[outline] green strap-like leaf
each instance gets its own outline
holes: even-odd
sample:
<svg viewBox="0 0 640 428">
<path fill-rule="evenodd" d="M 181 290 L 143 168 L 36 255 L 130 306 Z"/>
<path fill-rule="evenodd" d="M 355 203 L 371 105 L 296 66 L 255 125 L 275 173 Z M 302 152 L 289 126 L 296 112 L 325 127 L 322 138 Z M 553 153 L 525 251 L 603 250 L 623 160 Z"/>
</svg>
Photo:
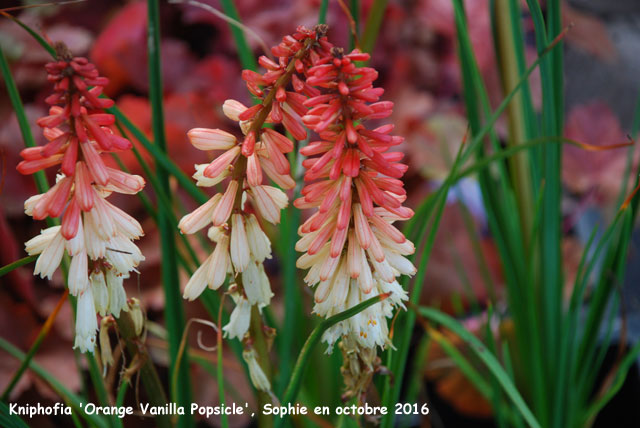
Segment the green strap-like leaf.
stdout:
<svg viewBox="0 0 640 428">
<path fill-rule="evenodd" d="M 530 410 L 508 375 L 493 354 L 491 354 L 481 341 L 472 334 L 458 321 L 444 313 L 432 308 L 422 307 L 417 307 L 417 313 L 435 323 L 442 325 L 453 332 L 469 345 L 471 350 L 486 366 L 502 387 L 507 396 L 511 399 L 514 404 L 523 417 L 532 428 L 540 428 L 540 425 Z"/>
</svg>

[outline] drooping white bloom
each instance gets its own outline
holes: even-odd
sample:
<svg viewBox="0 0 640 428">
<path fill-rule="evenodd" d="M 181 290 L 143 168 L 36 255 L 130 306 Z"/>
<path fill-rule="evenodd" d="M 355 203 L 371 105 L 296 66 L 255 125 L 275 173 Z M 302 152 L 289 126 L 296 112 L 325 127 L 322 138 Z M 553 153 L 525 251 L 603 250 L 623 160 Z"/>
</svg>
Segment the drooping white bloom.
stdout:
<svg viewBox="0 0 640 428">
<path fill-rule="evenodd" d="M 269 380 L 257 361 L 257 355 L 256 351 L 252 348 L 243 351 L 243 358 L 247 364 L 249 371 L 250 378 L 255 388 L 261 391 L 267 392 L 271 392 L 271 385 Z"/>
<path fill-rule="evenodd" d="M 186 285 L 183 291 L 183 298 L 192 301 L 199 297 L 207 286 L 208 282 L 209 265 L 210 266 L 213 256 L 213 252 L 196 270 L 192 275 Z"/>
<path fill-rule="evenodd" d="M 90 278 L 91 288 L 94 299 L 94 302 L 96 310 L 101 316 L 105 316 L 109 308 L 109 292 L 105 278 L 104 273 L 100 270 L 91 273 Z"/>
<path fill-rule="evenodd" d="M 51 279 L 54 272 L 60 264 L 64 253 L 65 241 L 60 232 L 60 226 L 55 226 L 44 230 L 37 236 L 26 242 L 25 249 L 29 255 L 33 255 L 40 254 L 35 264 L 34 274 L 39 275 L 43 278 Z"/>
<path fill-rule="evenodd" d="M 229 242 L 230 240 L 228 234 L 222 234 L 219 238 L 215 249 L 212 254 L 212 258 L 208 270 L 208 283 L 210 288 L 216 290 L 223 284 L 227 273 L 231 271 L 231 261 L 229 251 Z"/>
<path fill-rule="evenodd" d="M 242 296 L 237 293 L 233 293 L 232 297 L 236 305 L 230 316 L 229 323 L 222 328 L 226 336 L 230 339 L 237 338 L 241 340 L 247 332 L 249 328 L 251 315 L 251 304 Z"/>
<path fill-rule="evenodd" d="M 249 264 L 250 258 L 249 244 L 247 238 L 243 217 L 241 214 L 232 214 L 231 229 L 230 254 L 236 272 L 243 272 Z"/>
<path fill-rule="evenodd" d="M 81 352 L 93 352 L 96 340 L 96 333 L 98 329 L 95 306 L 91 288 L 88 288 L 80 293 L 77 300 L 76 321 L 76 332 L 74 348 L 79 348 Z"/>
<path fill-rule="evenodd" d="M 267 306 L 270 302 L 273 294 L 270 288 L 269 280 L 264 270 L 264 266 L 262 263 L 258 263 L 251 261 L 242 275 L 243 288 L 248 300 L 252 305 L 256 305 L 260 308 Z"/>
<path fill-rule="evenodd" d="M 217 206 L 222 196 L 223 195 L 218 193 L 211 198 L 205 203 L 192 212 L 184 216 L 180 221 L 178 225 L 181 232 L 185 234 L 191 234 L 197 232 L 211 223 L 214 210 Z"/>
<path fill-rule="evenodd" d="M 251 213 L 246 219 L 246 230 L 249 247 L 253 259 L 259 262 L 262 262 L 266 259 L 271 259 L 271 247 L 269 239 L 260 226 L 256 217 Z"/>
<path fill-rule="evenodd" d="M 391 224 L 395 219 L 379 215 L 365 217 L 359 204 L 354 204 L 353 215 L 354 220 L 344 232 L 334 232 L 332 236 L 326 235 L 326 230 L 334 227 L 332 222 L 337 221 L 337 215 L 327 217 L 313 230 L 313 217 L 300 228 L 301 238 L 296 245 L 297 250 L 306 252 L 297 260 L 297 267 L 304 269 L 309 269 L 304 279 L 307 284 L 315 287 L 315 301 L 314 312 L 323 317 L 329 317 L 352 307 L 370 298 L 383 293 L 391 293 L 389 297 L 327 330 L 322 339 L 329 344 L 329 351 L 339 338 L 344 337 L 364 348 L 391 346 L 388 334 L 387 318 L 393 317 L 393 307 L 404 307 L 403 302 L 408 296 L 396 280 L 399 275 L 415 275 L 415 267 L 405 256 L 413 253 L 415 247 Z M 332 242 L 342 236 L 345 241 L 339 245 L 345 249 L 332 256 Z"/>
<path fill-rule="evenodd" d="M 62 233 L 62 226 L 57 226 L 45 229 L 37 236 L 26 242 L 25 249 L 31 255 L 39 255 L 33 272 L 49 279 L 60 264 L 65 251 L 71 256 L 67 281 L 70 294 L 78 297 L 75 346 L 83 352 L 93 351 L 97 327 L 96 312 L 103 316 L 111 314 L 118 318 L 121 311 L 128 310 L 126 294 L 123 285 L 123 278 L 128 277 L 130 272 L 135 270 L 144 257 L 133 241 L 144 234 L 140 225 L 133 217 L 103 199 L 113 191 L 131 192 L 145 183 L 140 177 L 111 173 L 117 178 L 111 188 L 97 186 L 89 189 L 84 189 L 85 195 L 92 194 L 93 206 L 90 210 L 81 212 L 79 216 L 77 232 L 72 238 L 66 240 Z M 37 202 L 43 199 L 34 197 L 29 199 L 25 205 L 27 213 L 32 212 Z"/>
<path fill-rule="evenodd" d="M 71 295 L 75 296 L 87 289 L 89 285 L 88 268 L 88 263 L 86 250 L 83 250 L 72 257 L 69 269 L 68 282 L 69 291 Z"/>
<path fill-rule="evenodd" d="M 128 309 L 126 293 L 123 286 L 124 275 L 112 269 L 108 269 L 106 273 L 106 280 L 109 293 L 109 312 L 117 318 L 119 317 L 121 311 L 127 312 Z"/>
<path fill-rule="evenodd" d="M 107 242 L 105 254 L 105 258 L 115 269 L 117 271 L 123 274 L 127 274 L 132 271 L 136 271 L 136 267 L 145 259 L 138 247 L 130 240 L 118 233 Z"/>
<path fill-rule="evenodd" d="M 204 175 L 204 171 L 208 166 L 210 164 L 196 164 L 194 166 L 196 170 L 192 177 L 196 180 L 196 185 L 200 187 L 210 187 L 215 185 L 221 182 L 230 175 L 230 170 L 228 169 L 223 170 L 220 174 L 215 177 L 211 178 Z"/>
</svg>

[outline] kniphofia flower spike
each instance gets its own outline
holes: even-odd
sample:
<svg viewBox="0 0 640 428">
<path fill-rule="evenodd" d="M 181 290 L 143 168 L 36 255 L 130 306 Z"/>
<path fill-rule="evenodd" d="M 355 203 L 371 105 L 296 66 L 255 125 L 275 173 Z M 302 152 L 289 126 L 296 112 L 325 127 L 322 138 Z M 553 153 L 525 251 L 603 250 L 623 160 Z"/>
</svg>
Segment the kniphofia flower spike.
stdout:
<svg viewBox="0 0 640 428">
<path fill-rule="evenodd" d="M 235 100 L 227 100 L 223 106 L 224 115 L 237 122 L 242 132 L 242 139 L 221 129 L 195 128 L 187 133 L 191 142 L 198 149 L 222 152 L 209 164 L 197 165 L 194 176 L 199 186 L 212 186 L 222 182 L 225 184 L 225 191 L 216 194 L 203 205 L 181 219 L 179 227 L 182 233 L 192 234 L 208 226 L 208 238 L 215 243 L 215 248 L 205 262 L 200 266 L 184 288 L 184 297 L 190 300 L 197 298 L 206 287 L 217 290 L 231 273 L 233 282 L 229 290 L 236 305 L 229 322 L 223 329 L 229 338 L 244 339 L 246 347 L 245 359 L 256 354 L 251 348 L 248 332 L 251 316 L 259 316 L 259 311 L 269 303 L 273 295 L 263 263 L 266 258 L 271 258 L 271 243 L 261 227 L 262 220 L 274 224 L 280 223 L 280 211 L 288 205 L 288 196 L 279 188 L 265 184 L 267 176 L 283 190 L 295 187 L 295 181 L 290 177 L 290 166 L 285 154 L 293 150 L 293 142 L 274 129 L 263 127 L 264 124 L 282 124 L 296 139 L 306 139 L 307 132 L 301 123 L 300 116 L 308 110 L 303 106 L 306 97 L 288 87 L 291 86 L 303 89 L 316 96 L 320 92 L 313 88 L 308 87 L 296 74 L 310 66 L 328 53 L 331 47 L 324 37 L 324 27 L 320 26 L 311 31 L 300 27 L 294 35 L 285 37 L 281 44 L 273 48 L 273 54 L 279 58 L 277 62 L 261 56 L 259 63 L 267 70 L 261 74 L 246 69 L 242 75 L 250 92 L 261 101 L 250 108 Z M 255 386 L 265 390 L 271 388 L 263 374 L 256 372 L 260 366 L 257 364 L 249 364 L 253 371 L 252 379 L 261 379 Z M 258 309 L 257 315 L 252 314 L 252 306 Z"/>
<path fill-rule="evenodd" d="M 305 125 L 321 137 L 300 150 L 308 157 L 304 162 L 306 184 L 294 205 L 299 208 L 312 208 L 317 211 L 298 228 L 301 237 L 296 246 L 297 250 L 306 253 L 298 259 L 298 267 L 309 270 L 305 278 L 306 283 L 315 287 L 315 313 L 328 318 L 376 295 L 391 292 L 389 298 L 340 323 L 326 331 L 323 338 L 331 347 L 340 337 L 345 364 L 342 371 L 350 394 L 360 394 L 365 390 L 378 363 L 375 348 L 391 346 L 387 322 L 395 306 L 402 306 L 408 296 L 397 281 L 397 276 L 415 274 L 415 268 L 405 256 L 414 253 L 414 247 L 392 223 L 409 219 L 414 213 L 402 205 L 406 195 L 401 178 L 408 167 L 401 163 L 403 153 L 391 150 L 404 140 L 392 135 L 393 125 L 384 125 L 371 129 L 367 125 L 369 121 L 388 117 L 392 111 L 392 102 L 378 100 L 384 91 L 371 85 L 378 73 L 370 67 L 356 67 L 356 61 L 367 61 L 370 55 L 356 51 L 345 55 L 341 49 L 334 48 L 329 56 L 322 59 L 307 71 L 306 85 L 322 88 L 322 93 L 311 97 L 303 103 L 309 110 L 302 118 Z"/>
<path fill-rule="evenodd" d="M 45 193 L 33 196 L 25 202 L 25 212 L 37 220 L 61 217 L 61 225 L 48 228 L 26 243 L 26 250 L 31 255 L 39 254 L 33 274 L 50 278 L 61 263 L 65 250 L 71 257 L 67 281 L 70 293 L 77 297 L 76 335 L 75 344 L 82 352 L 93 351 L 98 327 L 96 314 L 117 316 L 128 308 L 122 280 L 145 258 L 133 241 L 143 235 L 142 226 L 133 218 L 106 200 L 111 193 L 136 194 L 145 186 L 141 176 L 132 175 L 105 165 L 103 154 L 123 151 L 132 147 L 129 141 L 113 133 L 110 127 L 115 121 L 114 115 L 106 113 L 104 109 L 113 105 L 113 101 L 98 97 L 108 82 L 86 58 L 73 57 L 63 44 L 56 44 L 58 59 L 46 65 L 48 80 L 54 84 L 54 93 L 45 100 L 50 106 L 49 115 L 37 120 L 48 142 L 45 146 L 24 149 L 21 153 L 23 159 L 16 169 L 25 175 L 54 166 L 59 168 L 56 183 Z"/>
</svg>

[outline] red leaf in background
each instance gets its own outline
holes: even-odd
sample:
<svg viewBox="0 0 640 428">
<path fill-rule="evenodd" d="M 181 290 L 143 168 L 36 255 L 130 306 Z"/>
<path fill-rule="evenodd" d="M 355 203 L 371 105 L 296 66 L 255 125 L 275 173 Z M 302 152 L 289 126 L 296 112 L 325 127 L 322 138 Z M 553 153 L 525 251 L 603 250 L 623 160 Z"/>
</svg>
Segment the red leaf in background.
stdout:
<svg viewBox="0 0 640 428">
<path fill-rule="evenodd" d="M 192 174 L 194 164 L 206 161 L 201 152 L 192 147 L 186 135 L 189 130 L 205 122 L 209 127 L 221 123 L 216 111 L 221 109 L 221 104 L 214 110 L 213 106 L 196 92 L 192 93 L 175 94 L 166 97 L 164 106 L 165 120 L 165 130 L 169 154 L 172 160 L 186 173 Z M 118 99 L 118 106 L 127 117 L 153 142 L 153 136 L 151 118 L 151 108 L 148 99 L 131 95 L 124 95 Z M 132 172 L 139 174 L 143 173 L 133 153 L 126 152 L 119 156 Z M 138 149 L 149 164 L 154 165 L 153 158 L 136 139 L 129 134 L 134 145 Z M 202 120 L 204 116 L 208 116 L 206 120 Z"/>
<path fill-rule="evenodd" d="M 567 187 L 572 191 L 579 194 L 584 194 L 591 190 L 596 190 L 596 197 L 602 201 L 612 202 L 618 194 L 626 161 L 627 151 L 623 148 L 595 152 L 587 151 L 573 145 L 565 144 L 563 159 L 563 179 Z M 568 115 L 565 127 L 565 134 L 567 138 L 594 145 L 607 145 L 625 142 L 626 138 L 618 120 L 613 112 L 604 102 L 594 101 L 589 103 L 573 107 Z"/>
<path fill-rule="evenodd" d="M 112 19 L 95 41 L 90 53 L 91 58 L 103 75 L 107 76 L 110 82 L 106 89 L 106 93 L 110 95 L 116 93 L 123 87 L 131 83 L 136 73 L 146 73 L 146 27 L 147 15 L 146 2 L 134 2 L 121 9 Z"/>
<path fill-rule="evenodd" d="M 488 0 L 475 0 L 465 4 L 468 21 L 468 30 L 474 53 L 480 69 L 483 73 L 494 67 L 494 54 L 491 31 L 491 25 Z M 434 31 L 442 36 L 453 39 L 456 37 L 453 3 L 448 0 L 425 0 L 420 3 L 418 12 L 422 21 Z M 454 58 L 458 52 L 454 51 L 451 53 Z"/>
<path fill-rule="evenodd" d="M 238 79 L 241 69 L 237 62 L 220 55 L 213 55 L 205 58 L 198 62 L 188 74 L 177 83 L 175 91 L 180 93 L 191 92 L 195 95 L 204 99 L 207 99 L 210 104 L 208 110 L 220 109 L 224 101 L 231 98 L 249 102 L 245 84 L 241 79 Z M 194 114 L 207 114 L 211 112 L 201 110 L 201 104 Z M 202 123 L 203 119 L 194 119 L 195 122 Z"/>
<path fill-rule="evenodd" d="M 147 49 L 146 41 L 147 33 L 147 11 L 145 2 L 135 2 L 126 6 L 112 18 L 98 37 L 92 48 L 90 55 L 102 74 L 109 78 L 111 83 L 105 88 L 108 95 L 113 96 L 126 86 L 131 86 L 140 91 L 146 91 L 148 86 Z M 164 37 L 161 41 L 163 82 L 165 92 L 170 92 L 184 80 L 189 78 L 190 71 L 194 68 L 195 62 L 185 41 Z"/>
<path fill-rule="evenodd" d="M 133 95 L 123 95 L 117 99 L 116 104 L 126 117 L 147 136 L 148 139 L 153 140 L 153 136 L 151 120 L 151 107 L 148 100 L 145 98 Z M 130 169 L 132 173 L 138 174 L 142 174 L 143 172 L 132 151 L 127 151 L 118 155 L 126 166 Z M 147 162 L 152 164 L 153 159 L 135 137 L 129 132 L 127 135 L 132 142 L 135 148 L 140 151 L 143 157 Z"/>
<path fill-rule="evenodd" d="M 438 233 L 432 251 L 421 299 L 421 304 L 438 307 L 452 314 L 454 295 L 458 295 L 466 305 L 470 302 L 470 291 L 474 294 L 475 299 L 482 303 L 486 301 L 489 295 L 482 278 L 481 268 L 473 250 L 469 236 L 464 225 L 460 207 L 453 204 L 447 204 L 442 217 L 440 227 L 449 233 Z M 494 282 L 501 288 L 501 271 L 497 248 L 490 238 L 478 236 L 481 248 Z M 469 282 L 472 290 L 468 290 L 465 281 Z M 464 267 L 463 278 L 460 271 Z M 501 294 L 500 288 L 496 293 Z M 480 224 L 475 228 L 479 230 Z"/>
<path fill-rule="evenodd" d="M 10 103 L 6 97 L 2 102 L 0 113 L 5 119 L 0 124 L 0 151 L 4 159 L 4 184 L 1 195 L 2 207 L 6 216 L 12 218 L 24 215 L 24 201 L 29 197 L 37 192 L 32 178 L 18 173 L 15 168 L 21 159 L 19 153 L 24 148 L 22 137 L 16 117 L 10 105 L 5 105 Z M 37 118 L 45 115 L 45 109 L 31 105 L 26 105 L 25 110 L 28 121 L 31 125 L 32 132 L 37 144 L 41 144 L 44 140 L 42 133 L 35 123 Z"/>
</svg>

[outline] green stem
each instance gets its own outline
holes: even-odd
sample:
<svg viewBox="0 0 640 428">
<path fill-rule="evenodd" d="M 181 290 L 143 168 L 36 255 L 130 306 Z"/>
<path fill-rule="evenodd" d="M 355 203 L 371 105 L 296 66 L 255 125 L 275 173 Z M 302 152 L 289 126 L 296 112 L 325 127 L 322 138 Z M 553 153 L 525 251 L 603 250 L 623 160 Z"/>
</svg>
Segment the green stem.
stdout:
<svg viewBox="0 0 640 428">
<path fill-rule="evenodd" d="M 329 1 L 327 0 L 322 0 L 321 4 L 320 5 L 318 19 L 318 24 L 326 24 L 326 20 L 328 8 L 328 5 Z"/>
<path fill-rule="evenodd" d="M 18 268 L 35 261 L 38 257 L 38 255 L 34 255 L 32 256 L 28 256 L 11 263 L 0 268 L 0 277 L 1 277 L 9 273 Z"/>
<path fill-rule="evenodd" d="M 250 333 L 253 347 L 257 354 L 257 359 L 260 366 L 267 378 L 271 381 L 271 366 L 269 358 L 268 348 L 264 333 L 263 326 L 262 317 L 257 305 L 253 305 L 251 310 Z M 265 404 L 271 404 L 272 400 L 269 394 L 263 391 L 257 391 L 258 411 L 258 426 L 262 428 L 268 428 L 273 427 L 274 421 L 273 416 L 264 414 L 261 410 Z"/>
<path fill-rule="evenodd" d="M 115 405 L 121 408 L 124 404 L 124 402 L 128 388 L 129 384 L 129 380 L 125 380 L 127 381 L 122 382 L 118 391 Z"/>
<path fill-rule="evenodd" d="M 158 216 L 162 256 L 162 280 L 165 298 L 165 317 L 168 334 L 170 366 L 170 378 L 173 378 L 173 373 L 176 369 L 176 362 L 180 346 L 181 334 L 184 328 L 184 315 L 179 287 L 179 281 L 176 254 L 175 232 L 172 227 L 169 213 L 159 209 Z M 162 72 L 161 65 L 160 38 L 159 5 L 158 0 L 148 0 L 148 49 L 149 71 L 149 94 L 152 110 L 152 124 L 155 144 L 160 151 L 166 154 L 167 148 L 164 125 Z M 189 406 L 192 401 L 191 394 L 188 353 L 184 353 L 184 363 L 179 366 L 177 400 L 178 406 Z M 157 166 L 157 176 L 164 193 L 170 199 L 169 171 L 163 166 Z M 189 411 L 177 420 L 180 427 L 193 426 L 193 418 Z"/>
<path fill-rule="evenodd" d="M 372 5 L 366 22 L 364 31 L 361 42 L 361 47 L 364 52 L 372 52 L 376 42 L 388 0 L 374 0 Z"/>
<path fill-rule="evenodd" d="M 223 344 L 222 321 L 224 298 L 223 294 L 218 311 L 217 326 L 218 324 L 217 341 L 217 360 L 216 364 L 217 372 L 217 382 L 218 386 L 219 402 L 221 406 L 225 405 L 224 373 L 223 358 Z M 226 413 L 221 416 L 221 424 L 223 428 L 228 428 L 228 419 Z M 242 361 L 241 356 L 237 360 Z"/>
<path fill-rule="evenodd" d="M 354 49 L 359 32 L 360 10 L 360 0 L 350 0 L 349 4 L 350 4 L 349 8 L 354 22 L 354 27 L 355 35 L 349 32 L 349 46 L 350 50 Z"/>
<path fill-rule="evenodd" d="M 300 218 L 300 210 L 291 206 L 286 208 L 283 216 L 281 229 L 282 237 L 282 246 L 281 255 L 284 300 L 284 316 L 283 325 L 287 327 L 278 333 L 279 341 L 278 345 L 279 367 L 276 384 L 274 389 L 276 394 L 282 394 L 285 384 L 291 373 L 294 345 L 297 345 L 296 340 L 303 332 L 302 325 L 305 319 L 300 287 L 297 282 L 296 253 L 295 246 Z"/>
<path fill-rule="evenodd" d="M 496 17 L 497 41 L 504 95 L 510 93 L 516 86 L 520 77 L 520 73 L 515 53 L 516 48 L 514 39 L 511 34 L 511 27 L 510 0 L 495 0 L 494 12 Z M 523 152 L 509 158 L 510 173 L 518 206 L 521 226 L 525 240 L 524 245 L 526 248 L 531 238 L 528 233 L 531 229 L 533 210 L 533 199 L 530 167 L 527 153 Z M 524 111 L 521 107 L 522 103 L 523 93 L 519 91 L 514 97 L 513 102 L 507 106 L 507 114 L 510 137 L 507 144 L 512 147 L 522 143 L 527 139 Z"/>
<path fill-rule="evenodd" d="M 141 366 L 139 371 L 143 386 L 145 390 L 148 401 L 151 406 L 157 406 L 162 407 L 167 404 L 167 398 L 161 381 L 157 373 L 152 359 L 143 343 L 136 333 L 134 323 L 129 312 L 122 312 L 119 318 L 116 319 L 121 338 L 125 341 L 126 348 L 132 361 L 136 355 Z M 169 428 L 173 426 L 168 415 L 159 414 L 155 418 L 156 423 L 159 428 Z M 118 394 L 118 399 L 123 401 L 125 388 L 126 384 L 123 384 Z"/>
</svg>

